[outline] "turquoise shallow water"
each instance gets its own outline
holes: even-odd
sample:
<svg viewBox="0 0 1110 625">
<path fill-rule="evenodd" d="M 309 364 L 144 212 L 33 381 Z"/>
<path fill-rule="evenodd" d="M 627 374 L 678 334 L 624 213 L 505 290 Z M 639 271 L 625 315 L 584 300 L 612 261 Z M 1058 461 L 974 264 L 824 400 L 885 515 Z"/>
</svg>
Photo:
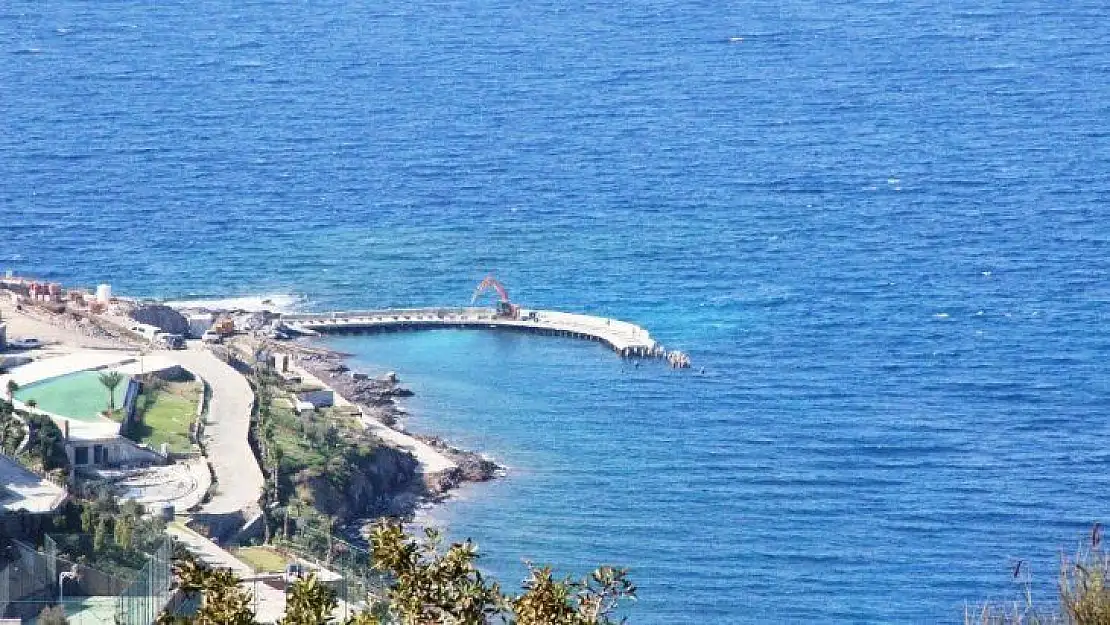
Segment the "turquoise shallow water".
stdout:
<svg viewBox="0 0 1110 625">
<path fill-rule="evenodd" d="M 13 0 L 0 7 L 0 264 L 70 283 L 111 282 L 120 292 L 169 297 L 294 294 L 311 309 L 464 303 L 485 272 L 496 271 L 521 303 L 625 318 L 645 326 L 664 343 L 690 351 L 705 376 L 626 366 L 596 345 L 533 337 L 456 333 L 360 338 L 348 346 L 362 362 L 395 369 L 417 386 L 412 427 L 449 435 L 509 463 L 509 479 L 475 488 L 440 513 L 455 536 L 473 536 L 487 548 L 489 568 L 511 581 L 525 556 L 579 571 L 602 559 L 631 565 L 644 597 L 630 613 L 637 623 L 853 622 L 959 622 L 966 600 L 1015 597 L 1009 573 L 1017 557 L 1031 562 L 1040 596 L 1051 596 L 1057 552 L 1106 515 L 1105 488 L 1110 300 L 1107 231 L 1110 26 L 1103 3 L 811 2 L 505 2 L 361 3 L 204 0 L 186 5 Z"/>
</svg>

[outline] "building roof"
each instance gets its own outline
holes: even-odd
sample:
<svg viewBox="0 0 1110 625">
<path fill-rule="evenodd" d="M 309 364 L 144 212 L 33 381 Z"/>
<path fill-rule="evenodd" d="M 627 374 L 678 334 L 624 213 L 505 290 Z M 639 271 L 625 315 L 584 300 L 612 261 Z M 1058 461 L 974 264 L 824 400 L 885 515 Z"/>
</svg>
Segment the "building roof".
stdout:
<svg viewBox="0 0 1110 625">
<path fill-rule="evenodd" d="M 56 485 L 28 470 L 8 456 L 0 454 L 0 494 L 0 514 L 24 510 L 37 514 L 53 512 L 65 501 L 67 494 L 65 489 Z"/>
</svg>

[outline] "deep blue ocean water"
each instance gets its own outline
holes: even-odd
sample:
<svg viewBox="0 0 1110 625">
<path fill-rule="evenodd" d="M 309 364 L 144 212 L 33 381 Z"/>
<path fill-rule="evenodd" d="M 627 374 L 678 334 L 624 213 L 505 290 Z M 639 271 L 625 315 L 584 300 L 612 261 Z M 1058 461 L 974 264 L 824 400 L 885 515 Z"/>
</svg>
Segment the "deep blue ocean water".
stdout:
<svg viewBox="0 0 1110 625">
<path fill-rule="evenodd" d="M 775 2 L 343 1 L 203 0 L 187 4 L 10 0 L 0 5 L 0 267 L 76 284 L 112 283 L 117 291 L 164 298 L 293 293 L 310 309 L 465 303 L 482 275 L 493 270 L 526 305 L 612 315 L 645 325 L 663 343 L 688 350 L 704 374 L 627 365 L 597 345 L 547 338 L 460 332 L 339 340 L 364 365 L 395 369 L 417 389 L 410 425 L 484 451 L 512 467 L 507 479 L 465 490 L 459 500 L 432 513 L 456 536 L 479 540 L 488 569 L 512 586 L 526 557 L 580 574 L 600 562 L 626 563 L 641 588 L 634 623 L 959 622 L 965 602 L 1018 597 L 1009 572 L 1019 557 L 1030 563 L 1039 597 L 1051 599 L 1058 551 L 1073 548 L 1091 521 L 1107 519 L 1110 273 L 1110 132 L 1110 15 L 1102 2 Z"/>
</svg>

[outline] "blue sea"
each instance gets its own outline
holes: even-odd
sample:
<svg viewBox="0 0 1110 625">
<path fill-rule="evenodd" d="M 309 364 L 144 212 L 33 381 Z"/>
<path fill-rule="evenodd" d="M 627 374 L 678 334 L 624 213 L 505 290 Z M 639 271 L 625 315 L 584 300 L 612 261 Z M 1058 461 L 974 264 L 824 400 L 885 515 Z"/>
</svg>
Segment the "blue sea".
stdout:
<svg viewBox="0 0 1110 625">
<path fill-rule="evenodd" d="M 470 488 L 431 515 L 455 537 L 478 541 L 486 570 L 515 587 L 527 558 L 578 575 L 603 562 L 629 566 L 641 597 L 627 612 L 633 623 L 961 623 L 965 604 L 1020 597 L 1011 571 L 1023 559 L 1039 602 L 1052 605 L 1058 554 L 1075 549 L 1091 522 L 1108 519 L 1110 359 L 1110 8 L 1094 0 L 990 2 L 791 0 L 741 2 L 507 0 L 357 1 L 200 0 L 188 3 L 9 0 L 0 5 L 0 269 L 151 297 L 291 296 L 305 309 L 465 304 L 482 276 L 493 271 L 523 305 L 613 316 L 641 324 L 663 343 L 692 354 L 692 372 L 626 363 L 595 344 L 548 337 L 452 332 L 337 339 L 364 367 L 396 370 L 416 391 L 409 426 L 482 451 L 511 467 L 506 479 Z"/>
</svg>

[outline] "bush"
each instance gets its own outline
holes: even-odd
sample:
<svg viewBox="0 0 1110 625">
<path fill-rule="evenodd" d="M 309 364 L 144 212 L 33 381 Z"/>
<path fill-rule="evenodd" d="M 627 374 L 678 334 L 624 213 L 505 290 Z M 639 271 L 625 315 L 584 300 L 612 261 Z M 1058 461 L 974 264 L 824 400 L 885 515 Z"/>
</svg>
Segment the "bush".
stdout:
<svg viewBox="0 0 1110 625">
<path fill-rule="evenodd" d="M 62 606 L 46 607 L 39 615 L 36 621 L 37 625 L 68 625 L 68 620 Z"/>
<path fill-rule="evenodd" d="M 16 416 L 14 406 L 5 400 L 0 399 L 0 452 L 11 454 L 18 448 L 26 434 L 26 430 L 21 422 Z"/>
<path fill-rule="evenodd" d="M 49 417 L 41 414 L 34 413 L 23 416 L 27 424 L 30 441 L 28 449 L 31 456 L 42 464 L 44 470 L 48 470 L 60 468 L 68 468 L 69 462 L 65 452 L 64 438 L 60 430 Z"/>
<path fill-rule="evenodd" d="M 1110 555 L 1103 548 L 1100 523 L 1093 526 L 1088 542 L 1071 558 L 1065 555 L 1061 557 L 1058 585 L 1060 605 L 1056 611 L 1045 612 L 1037 609 L 1032 600 L 1031 581 L 1025 574 L 1021 560 L 1014 568 L 1013 575 L 1014 579 L 1022 579 L 1023 593 L 1020 599 L 1009 604 L 985 604 L 973 611 L 969 608 L 965 610 L 965 625 L 1110 625 Z"/>
</svg>

